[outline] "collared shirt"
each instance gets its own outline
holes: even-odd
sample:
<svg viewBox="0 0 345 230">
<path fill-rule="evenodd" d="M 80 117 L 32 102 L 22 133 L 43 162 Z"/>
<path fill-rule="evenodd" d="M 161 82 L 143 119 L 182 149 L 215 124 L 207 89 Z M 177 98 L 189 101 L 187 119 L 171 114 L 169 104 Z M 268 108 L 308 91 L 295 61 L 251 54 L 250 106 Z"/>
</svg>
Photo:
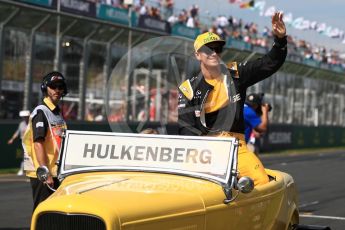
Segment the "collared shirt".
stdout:
<svg viewBox="0 0 345 230">
<path fill-rule="evenodd" d="M 214 112 L 228 105 L 229 101 L 228 93 L 226 85 L 224 82 L 224 76 L 222 76 L 222 77 L 214 79 L 205 79 L 207 83 L 213 86 L 213 89 L 209 94 L 206 100 L 205 108 L 205 112 L 208 113 Z"/>
<path fill-rule="evenodd" d="M 38 110 L 36 115 L 32 118 L 32 122 L 33 138 L 34 142 L 40 141 L 44 141 L 49 127 L 48 121 L 43 111 L 42 110 Z M 42 105 L 44 105 L 48 108 L 56 115 L 58 115 L 60 113 L 60 109 L 59 107 L 54 105 L 48 98 L 44 98 L 42 102 Z"/>
</svg>

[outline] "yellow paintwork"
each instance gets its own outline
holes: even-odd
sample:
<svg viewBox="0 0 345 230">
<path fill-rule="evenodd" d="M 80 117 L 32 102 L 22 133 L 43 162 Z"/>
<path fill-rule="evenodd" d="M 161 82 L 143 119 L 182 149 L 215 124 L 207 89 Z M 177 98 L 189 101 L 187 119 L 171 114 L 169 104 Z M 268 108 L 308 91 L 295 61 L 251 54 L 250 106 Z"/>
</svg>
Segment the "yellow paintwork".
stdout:
<svg viewBox="0 0 345 230">
<path fill-rule="evenodd" d="M 236 200 L 228 204 L 222 203 L 225 197 L 221 186 L 206 180 L 174 175 L 154 173 L 132 172 L 95 172 L 72 175 L 66 178 L 54 194 L 38 206 L 33 215 L 31 229 L 35 229 L 35 222 L 40 213 L 51 211 L 66 213 L 81 213 L 98 216 L 105 221 L 108 230 L 129 229 L 152 230 L 171 229 L 178 230 L 207 229 L 211 230 L 224 229 L 286 229 L 291 217 L 297 214 L 298 222 L 297 199 L 292 177 L 282 172 L 267 170 L 270 175 L 276 178 L 268 184 L 256 187 L 250 194 L 239 194 Z"/>
</svg>

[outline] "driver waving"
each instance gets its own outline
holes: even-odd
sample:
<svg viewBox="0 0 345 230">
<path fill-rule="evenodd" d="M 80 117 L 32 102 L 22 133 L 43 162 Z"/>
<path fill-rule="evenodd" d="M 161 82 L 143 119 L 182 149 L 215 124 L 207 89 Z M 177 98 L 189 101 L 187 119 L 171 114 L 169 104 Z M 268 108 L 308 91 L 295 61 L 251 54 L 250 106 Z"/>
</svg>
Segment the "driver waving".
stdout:
<svg viewBox="0 0 345 230">
<path fill-rule="evenodd" d="M 238 153 L 238 163 L 239 177 L 248 176 L 253 179 L 255 185 L 259 185 L 267 183 L 269 179 L 261 162 L 255 155 L 247 149 L 244 136 L 244 124 L 243 107 L 247 88 L 275 73 L 284 63 L 287 53 L 287 48 L 286 29 L 283 20 L 283 14 L 276 12 L 272 18 L 272 31 L 274 35 L 274 44 L 270 51 L 262 57 L 255 60 L 242 63 L 231 62 L 226 68 L 221 62 L 220 55 L 225 42 L 216 34 L 209 32 L 204 33 L 198 36 L 194 42 L 195 56 L 200 63 L 201 72 L 196 76 L 191 77 L 182 83 L 179 87 L 178 116 L 179 128 L 179 134 L 184 135 L 194 135 L 231 136 L 240 139 L 240 145 Z"/>
</svg>

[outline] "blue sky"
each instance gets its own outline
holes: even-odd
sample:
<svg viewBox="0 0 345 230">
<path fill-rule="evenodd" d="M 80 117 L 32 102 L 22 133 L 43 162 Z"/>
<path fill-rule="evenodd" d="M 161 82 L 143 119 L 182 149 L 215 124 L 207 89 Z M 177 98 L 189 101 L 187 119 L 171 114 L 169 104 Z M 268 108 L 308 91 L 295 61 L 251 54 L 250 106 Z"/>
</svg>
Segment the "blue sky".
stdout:
<svg viewBox="0 0 345 230">
<path fill-rule="evenodd" d="M 339 28 L 341 30 L 345 31 L 345 0 L 266 0 L 265 10 L 269 6 L 274 6 L 278 9 L 286 13 L 292 12 L 293 18 L 304 17 L 304 19 L 312 21 L 323 22 L 330 26 Z M 251 10 L 244 9 L 240 9 L 237 4 L 230 4 L 228 0 L 175 0 L 175 7 L 179 9 L 188 8 L 193 4 L 199 5 L 202 15 L 206 15 L 207 9 L 213 17 L 221 14 L 227 16 L 232 15 L 238 18 L 242 18 L 246 22 L 256 22 L 259 26 L 260 32 L 265 24 L 266 25 L 270 26 L 270 19 L 267 17 L 259 16 L 259 13 Z M 342 44 L 340 39 L 335 39 L 329 38 L 314 31 L 305 31 L 297 30 L 291 27 L 288 27 L 288 33 L 298 38 L 305 39 L 313 44 L 325 45 L 328 48 L 339 50 L 345 53 L 345 44 Z"/>
</svg>

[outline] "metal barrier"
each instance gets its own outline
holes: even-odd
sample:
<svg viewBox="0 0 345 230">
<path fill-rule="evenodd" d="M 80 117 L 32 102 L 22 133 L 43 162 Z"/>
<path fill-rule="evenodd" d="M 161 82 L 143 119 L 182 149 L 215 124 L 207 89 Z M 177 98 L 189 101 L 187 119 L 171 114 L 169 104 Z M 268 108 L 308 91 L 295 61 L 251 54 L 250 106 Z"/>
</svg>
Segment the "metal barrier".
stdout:
<svg viewBox="0 0 345 230">
<path fill-rule="evenodd" d="M 261 139 L 260 150 L 262 152 L 280 151 L 290 149 L 315 148 L 334 147 L 345 146 L 345 129 L 340 127 L 320 126 L 322 127 L 311 127 L 292 125 L 270 125 L 267 134 Z M 14 168 L 19 167 L 22 157 L 22 150 L 20 141 L 18 140 L 12 145 L 7 145 L 7 141 L 16 129 L 19 121 L 15 120 L 10 120 L 12 121 L 0 122 L 0 130 L 6 130 L 6 132 L 0 132 L 0 138 L 5 141 L 0 142 L 1 155 L 0 156 L 0 169 L 7 168 Z M 131 132 L 137 133 L 148 127 L 156 129 L 161 133 L 178 135 L 178 125 L 175 123 L 162 124 L 155 122 L 150 122 L 143 124 L 136 122 L 127 124 L 121 123 L 116 126 L 118 132 L 123 132 L 129 128 Z M 100 122 L 101 123 L 89 122 L 68 122 L 68 128 L 72 130 L 99 131 L 104 132 L 108 132 L 112 131 L 108 123 Z"/>
</svg>

